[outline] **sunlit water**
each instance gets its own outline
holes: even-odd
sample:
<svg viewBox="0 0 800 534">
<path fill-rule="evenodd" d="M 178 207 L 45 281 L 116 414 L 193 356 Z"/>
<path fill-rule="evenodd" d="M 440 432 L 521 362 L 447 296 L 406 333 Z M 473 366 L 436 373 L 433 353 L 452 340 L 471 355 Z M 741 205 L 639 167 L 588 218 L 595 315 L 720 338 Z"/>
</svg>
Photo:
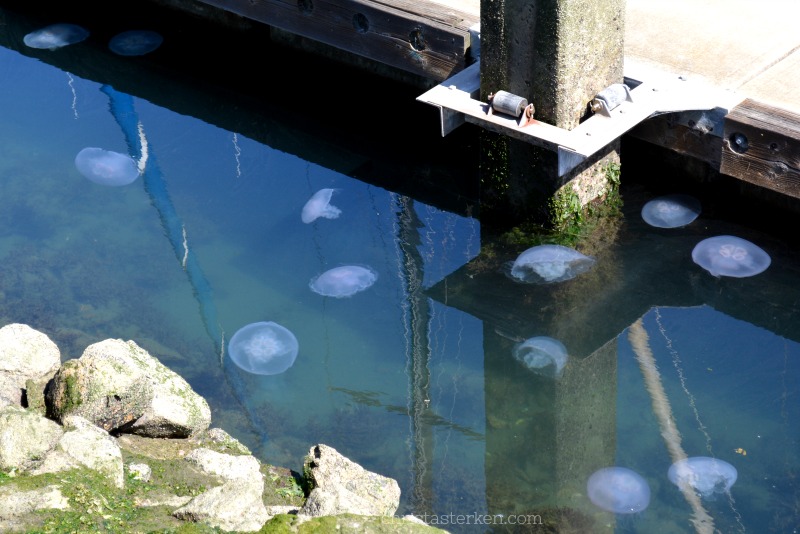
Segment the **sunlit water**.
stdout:
<svg viewBox="0 0 800 534">
<path fill-rule="evenodd" d="M 673 460 L 661 426 L 668 408 L 686 455 L 719 457 L 737 467 L 738 479 L 730 492 L 701 503 L 720 532 L 793 532 L 800 524 L 800 317 L 800 265 L 794 245 L 722 219 L 700 218 L 684 229 L 656 229 L 642 223 L 638 211 L 650 195 L 638 191 L 626 199 L 626 215 L 613 241 L 597 254 L 597 266 L 574 281 L 544 286 L 523 285 L 474 263 L 482 242 L 480 221 L 359 180 L 138 97 L 132 98 L 6 48 L 0 48 L 0 318 L 4 324 L 21 321 L 48 334 L 59 345 L 64 360 L 79 357 L 87 345 L 110 337 L 134 340 L 187 380 L 211 404 L 213 422 L 246 443 L 262 461 L 299 470 L 311 445 L 324 442 L 369 469 L 398 480 L 403 493 L 399 513 L 415 513 L 454 532 L 515 530 L 511 523 L 549 521 L 563 532 L 694 532 L 691 506 L 666 475 Z M 235 368 L 225 352 L 226 340 L 243 325 L 271 320 L 293 331 L 301 346 L 294 366 L 278 376 L 251 375 Z M 74 166 L 75 155 L 90 145 L 140 158 L 142 148 L 110 110 L 114 95 L 130 104 L 146 141 L 151 175 L 124 187 L 106 187 L 86 180 Z M 758 277 L 716 280 L 690 260 L 692 247 L 704 237 L 728 233 L 751 239 L 772 255 L 772 266 Z M 586 480 L 595 470 L 613 465 L 631 468 L 646 478 L 652 495 L 648 508 L 634 515 L 614 515 L 594 507 L 586 496 Z M 516 343 L 534 336 L 551 336 L 566 345 L 570 357 L 560 378 L 533 373 L 512 357 Z M 310 291 L 309 281 L 332 267 L 355 264 L 370 266 L 379 275 L 374 285 L 346 299 L 327 298 Z M 312 193 L 332 187 L 341 216 L 303 224 L 300 211 Z M 631 338 L 643 330 L 658 371 L 647 383 Z M 660 384 L 667 402 L 654 402 L 653 383 Z"/>
</svg>

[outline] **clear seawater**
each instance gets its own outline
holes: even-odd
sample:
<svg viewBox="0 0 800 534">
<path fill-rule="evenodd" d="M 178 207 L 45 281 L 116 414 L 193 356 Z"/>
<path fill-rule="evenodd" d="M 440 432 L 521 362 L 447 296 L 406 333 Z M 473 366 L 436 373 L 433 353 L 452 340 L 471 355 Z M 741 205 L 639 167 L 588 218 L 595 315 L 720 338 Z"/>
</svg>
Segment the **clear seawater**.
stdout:
<svg viewBox="0 0 800 534">
<path fill-rule="evenodd" d="M 132 339 L 189 382 L 212 406 L 212 422 L 241 440 L 263 461 L 301 471 L 303 457 L 314 444 L 325 443 L 366 468 L 397 480 L 403 492 L 398 514 L 414 513 L 453 532 L 533 532 L 541 519 L 559 532 L 694 532 L 691 506 L 667 476 L 676 443 L 664 438 L 664 421 L 673 421 L 685 455 L 717 457 L 735 466 L 739 476 L 731 490 L 700 501 L 719 532 L 796 532 L 800 525 L 800 262 L 796 240 L 748 225 L 710 201 L 699 218 L 687 227 L 671 230 L 648 227 L 638 212 L 654 194 L 640 175 L 629 179 L 645 186 L 623 188 L 624 216 L 593 252 L 598 264 L 576 280 L 546 286 L 519 285 L 480 259 L 483 235 L 477 207 L 462 207 L 394 178 L 381 183 L 371 178 L 392 166 L 353 142 L 348 154 L 324 127 L 325 114 L 292 116 L 311 104 L 287 98 L 277 103 L 272 131 L 255 137 L 225 125 L 226 100 L 206 115 L 186 113 L 180 105 L 193 97 L 179 85 L 113 87 L 113 82 L 79 75 L 98 56 L 116 69 L 148 69 L 147 59 L 102 57 L 91 40 L 68 51 L 27 51 L 17 42 L 26 30 L 7 26 L 0 52 L 0 323 L 22 322 L 46 333 L 58 344 L 64 360 L 79 357 L 87 345 L 108 338 Z M 272 320 L 293 331 L 300 344 L 294 366 L 280 375 L 251 375 L 230 364 L 225 343 L 243 325 Z M 73 159 L 85 146 L 135 153 L 122 125 L 133 116 L 147 140 L 149 174 L 124 187 L 105 187 L 88 181 L 77 170 Z M 770 269 L 752 278 L 714 278 L 691 261 L 691 249 L 701 238 L 734 234 L 755 242 L 773 256 Z M 645 478 L 651 490 L 650 506 L 638 513 L 613 515 L 598 508 L 587 499 L 586 482 L 594 470 L 614 465 L 632 468 Z M 532 336 L 552 336 L 566 345 L 570 358 L 560 379 L 535 374 L 512 357 L 516 343 Z M 325 298 L 309 290 L 309 281 L 324 270 L 346 264 L 368 265 L 379 274 L 374 286 L 347 299 Z M 332 188 L 341 216 L 303 224 L 299 213 L 309 197 L 321 188 Z M 351 102 L 354 125 L 404 120 Z M 656 367 L 644 366 L 630 339 L 643 330 Z M 402 171 L 422 177 L 432 173 L 410 155 Z M 425 115 L 415 127 L 436 132 L 435 115 Z M 113 99 L 130 105 L 127 117 L 111 109 Z M 647 385 L 661 386 L 660 402 Z M 81 46 L 96 48 L 94 54 L 81 55 Z"/>
</svg>

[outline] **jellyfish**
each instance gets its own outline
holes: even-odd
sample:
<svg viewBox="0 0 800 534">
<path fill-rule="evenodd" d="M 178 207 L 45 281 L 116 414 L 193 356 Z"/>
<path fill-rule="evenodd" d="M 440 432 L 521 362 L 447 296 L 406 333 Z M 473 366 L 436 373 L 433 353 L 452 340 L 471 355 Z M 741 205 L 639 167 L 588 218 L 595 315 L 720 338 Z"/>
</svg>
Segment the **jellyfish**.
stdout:
<svg viewBox="0 0 800 534">
<path fill-rule="evenodd" d="M 646 223 L 652 226 L 662 228 L 675 228 L 687 225 L 696 219 L 701 211 L 701 204 L 697 199 L 691 196 L 683 194 L 673 194 L 659 197 L 649 201 L 644 206 L 641 213 L 642 217 Z"/>
<path fill-rule="evenodd" d="M 338 298 L 348 297 L 366 289 L 373 285 L 377 279 L 378 275 L 374 270 L 369 267 L 354 265 L 347 265 L 331 269 L 315 277 L 310 281 L 309 286 L 313 291 L 321 295 Z"/>
<path fill-rule="evenodd" d="M 80 151 L 75 159 L 75 164 L 78 170 L 84 177 L 97 184 L 111 186 L 123 186 L 132 183 L 139 175 L 139 169 L 135 160 L 128 155 L 93 147 L 88 147 Z"/>
<path fill-rule="evenodd" d="M 120 33 L 114 36 L 109 42 L 109 49 L 116 54 L 124 56 L 138 56 L 147 54 L 157 49 L 163 43 L 163 38 L 159 33 L 149 30 L 132 30 Z"/>
<path fill-rule="evenodd" d="M 82 27 L 77 25 L 65 23 L 57 23 L 26 34 L 23 39 L 24 44 L 31 48 L 55 50 L 64 46 L 77 43 L 86 39 L 89 35 L 89 31 Z"/>
<path fill-rule="evenodd" d="M 766 270 L 771 262 L 770 256 L 763 250 L 749 241 L 731 235 L 723 235 L 705 239 L 697 244 L 692 251 L 692 260 L 716 277 L 724 276 L 740 278 L 756 275 Z"/>
<path fill-rule="evenodd" d="M 688 484 L 701 496 L 705 498 L 712 498 L 716 493 L 728 493 L 738 477 L 737 468 L 725 461 L 710 457 L 689 457 L 674 463 L 668 470 L 668 477 L 671 482 L 680 488 L 682 484 Z"/>
<path fill-rule="evenodd" d="M 592 503 L 604 510 L 618 514 L 631 514 L 640 512 L 648 507 L 650 499 L 650 489 L 645 479 L 633 470 L 623 467 L 607 467 L 599 470 L 592 474 L 587 483 L 587 494 Z"/>
<path fill-rule="evenodd" d="M 229 341 L 228 350 L 231 359 L 238 367 L 253 374 L 272 375 L 283 373 L 294 364 L 299 350 L 298 341 L 292 332 L 286 328 L 274 322 L 256 322 L 247 325 L 236 331 Z"/>
<path fill-rule="evenodd" d="M 562 374 L 568 358 L 566 347 L 559 341 L 553 338 L 544 336 L 539 336 L 530 338 L 516 345 L 513 350 L 513 356 L 534 373 L 553 378 L 560 378 Z"/>
<path fill-rule="evenodd" d="M 594 265 L 595 260 L 572 249 L 561 245 L 540 245 L 528 249 L 519 255 L 515 261 L 506 264 L 506 272 L 513 280 L 524 283 L 543 284 L 565 281 L 575 277 L 589 270 Z"/>
<path fill-rule="evenodd" d="M 335 190 L 330 188 L 325 188 L 318 191 L 307 201 L 302 210 L 301 218 L 304 223 L 308 224 L 320 217 L 331 219 L 337 219 L 341 213 L 340 209 L 330 204 L 332 195 Z"/>
</svg>

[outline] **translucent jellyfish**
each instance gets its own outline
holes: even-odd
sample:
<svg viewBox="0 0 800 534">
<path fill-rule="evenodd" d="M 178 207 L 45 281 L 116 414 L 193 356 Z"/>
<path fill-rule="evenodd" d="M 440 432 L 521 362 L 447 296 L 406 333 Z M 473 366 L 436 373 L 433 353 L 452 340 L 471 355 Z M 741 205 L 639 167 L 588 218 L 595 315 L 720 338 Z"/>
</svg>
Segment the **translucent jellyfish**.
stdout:
<svg viewBox="0 0 800 534">
<path fill-rule="evenodd" d="M 138 56 L 147 54 L 157 49 L 163 43 L 163 38 L 159 33 L 149 30 L 133 30 L 123 32 L 114 36 L 110 41 L 108 46 L 111 51 L 119 55 L 126 56 Z"/>
<path fill-rule="evenodd" d="M 75 164 L 79 172 L 89 180 L 98 184 L 110 186 L 123 186 L 132 183 L 139 175 L 139 169 L 134 159 L 125 154 L 93 147 L 88 147 L 80 151 L 75 159 Z"/>
<path fill-rule="evenodd" d="M 619 514 L 631 514 L 640 512 L 648 507 L 650 499 L 650 489 L 645 479 L 633 470 L 623 467 L 608 467 L 599 470 L 592 474 L 587 483 L 587 494 L 592 503 L 605 510 Z"/>
<path fill-rule="evenodd" d="M 513 356 L 529 369 L 538 374 L 553 378 L 559 378 L 562 374 L 568 358 L 566 347 L 559 341 L 553 338 L 544 336 L 540 336 L 530 338 L 516 345 L 513 350 Z"/>
<path fill-rule="evenodd" d="M 698 243 L 692 251 L 693 261 L 711 273 L 715 277 L 724 276 L 741 278 L 756 275 L 766 270 L 771 262 L 770 256 L 763 250 L 749 241 L 731 235 L 723 235 L 706 239 Z"/>
<path fill-rule="evenodd" d="M 89 35 L 89 31 L 82 27 L 77 25 L 64 23 L 57 23 L 26 34 L 23 39 L 24 44 L 31 48 L 55 50 L 64 46 L 77 43 L 86 39 Z"/>
<path fill-rule="evenodd" d="M 302 210 L 301 218 L 304 223 L 308 224 L 320 217 L 331 219 L 337 219 L 341 213 L 340 209 L 330 204 L 332 195 L 335 190 L 330 188 L 325 188 L 318 191 L 307 201 Z"/>
<path fill-rule="evenodd" d="M 679 487 L 683 484 L 687 484 L 703 497 L 708 498 L 712 497 L 717 493 L 728 493 L 737 478 L 738 474 L 736 468 L 729 463 L 722 460 L 710 457 L 689 457 L 672 464 L 668 471 L 668 477 L 671 482 Z"/>
<path fill-rule="evenodd" d="M 299 348 L 298 342 L 293 333 L 284 327 L 274 322 L 255 322 L 247 325 L 238 330 L 230 339 L 228 349 L 231 360 L 242 369 L 253 374 L 272 375 L 283 373 L 292 366 L 296 359 Z"/>
<path fill-rule="evenodd" d="M 673 194 L 656 198 L 646 203 L 642 209 L 641 215 L 645 222 L 651 226 L 663 228 L 675 228 L 687 225 L 696 219 L 701 212 L 701 205 L 698 199 L 691 196 L 683 194 Z"/>
<path fill-rule="evenodd" d="M 347 265 L 330 269 L 314 278 L 310 282 L 309 287 L 315 292 L 321 295 L 338 298 L 349 297 L 372 286 L 379 276 L 372 268 L 355 265 Z"/>
<path fill-rule="evenodd" d="M 507 273 L 514 281 L 536 284 L 545 284 L 569 280 L 589 270 L 594 265 L 595 260 L 572 249 L 561 245 L 540 245 L 528 249 L 519 255 L 513 263 L 506 264 Z"/>
</svg>

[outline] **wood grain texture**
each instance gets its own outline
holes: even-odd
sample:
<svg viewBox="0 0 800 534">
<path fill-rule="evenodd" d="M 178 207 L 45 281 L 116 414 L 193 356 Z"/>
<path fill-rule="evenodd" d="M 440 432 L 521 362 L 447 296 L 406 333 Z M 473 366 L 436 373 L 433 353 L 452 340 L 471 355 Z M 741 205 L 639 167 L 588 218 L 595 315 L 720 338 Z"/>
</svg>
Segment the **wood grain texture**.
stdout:
<svg viewBox="0 0 800 534">
<path fill-rule="evenodd" d="M 402 1 L 342 0 L 202 0 L 205 3 L 298 35 L 437 81 L 442 81 L 464 68 L 470 40 L 468 28 L 479 21 L 476 15 L 444 6 L 422 2 Z"/>
<path fill-rule="evenodd" d="M 794 197 L 800 198 L 800 115 L 748 99 L 733 109 L 726 117 L 723 139 L 721 173 Z"/>
</svg>

